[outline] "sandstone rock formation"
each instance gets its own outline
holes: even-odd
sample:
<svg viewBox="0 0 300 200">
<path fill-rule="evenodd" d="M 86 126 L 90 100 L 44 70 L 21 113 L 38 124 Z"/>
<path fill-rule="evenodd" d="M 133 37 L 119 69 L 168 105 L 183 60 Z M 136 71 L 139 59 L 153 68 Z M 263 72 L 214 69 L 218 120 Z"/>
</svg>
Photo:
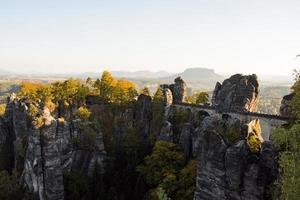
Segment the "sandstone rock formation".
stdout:
<svg viewBox="0 0 300 200">
<path fill-rule="evenodd" d="M 144 140 L 149 139 L 150 133 L 150 124 L 152 119 L 151 102 L 152 101 L 151 97 L 143 94 L 139 95 L 139 96 L 135 105 L 134 120 L 135 118 L 135 126 L 140 137 Z"/>
<path fill-rule="evenodd" d="M 44 108 L 40 113 L 39 121 L 41 125 L 37 126 L 33 122 L 29 113 L 32 105 L 19 99 L 12 95 L 8 100 L 5 114 L 1 122 L 1 126 L 0 131 L 1 135 L 0 148 L 0 157 L 4 159 L 5 166 L 0 167 L 9 171 L 15 169 L 20 173 L 22 173 L 21 180 L 24 184 L 25 188 L 33 195 L 33 198 L 41 200 L 64 199 L 63 171 L 78 170 L 88 176 L 92 176 L 96 169 L 99 174 L 104 173 L 104 161 L 106 157 L 106 153 L 104 149 L 102 134 L 99 130 L 95 139 L 88 149 L 82 148 L 74 143 L 74 141 L 81 142 L 84 138 L 84 130 L 78 125 L 79 121 L 66 122 L 62 119 L 56 119 L 52 117 L 48 109 Z"/>
<path fill-rule="evenodd" d="M 173 142 L 173 126 L 169 121 L 165 121 L 163 126 L 158 136 L 157 137 L 158 140 L 162 140 L 166 141 Z"/>
<path fill-rule="evenodd" d="M 242 126 L 238 120 L 230 117 L 211 116 L 204 119 L 201 126 L 195 130 L 196 138 L 195 144 L 198 163 L 197 184 L 194 200 L 208 200 L 231 199 L 235 200 L 246 199 L 255 200 L 264 199 L 268 184 L 275 180 L 277 175 L 277 169 L 274 150 L 269 142 L 262 142 L 260 152 L 253 153 L 250 149 L 249 145 L 244 137 Z"/>
<path fill-rule="evenodd" d="M 257 76 L 255 74 L 246 76 L 240 74 L 232 75 L 229 79 L 224 80 L 222 84 L 218 82 L 215 87 L 212 98 L 212 105 L 216 107 L 217 111 L 222 112 L 238 111 L 239 112 L 255 112 L 257 108 L 258 101 L 259 85 L 257 80 Z"/>
<path fill-rule="evenodd" d="M 179 144 L 180 145 L 182 149 L 184 154 L 184 158 L 185 162 L 186 162 L 192 158 L 192 137 L 193 127 L 191 123 L 185 123 L 183 127 L 180 135 Z"/>
<path fill-rule="evenodd" d="M 160 86 L 163 90 L 166 89 L 170 89 L 172 93 L 173 98 L 173 102 L 178 103 L 184 102 L 186 95 L 186 93 L 187 89 L 186 84 L 182 78 L 181 77 L 177 77 L 174 81 L 176 83 L 170 85 L 166 84 L 160 85 Z"/>
<path fill-rule="evenodd" d="M 292 100 L 295 94 L 294 93 L 290 93 L 292 94 L 285 95 L 282 100 L 281 102 L 280 111 L 280 115 L 286 117 L 290 117 L 292 116 L 291 109 L 289 105 L 289 104 Z"/>
</svg>

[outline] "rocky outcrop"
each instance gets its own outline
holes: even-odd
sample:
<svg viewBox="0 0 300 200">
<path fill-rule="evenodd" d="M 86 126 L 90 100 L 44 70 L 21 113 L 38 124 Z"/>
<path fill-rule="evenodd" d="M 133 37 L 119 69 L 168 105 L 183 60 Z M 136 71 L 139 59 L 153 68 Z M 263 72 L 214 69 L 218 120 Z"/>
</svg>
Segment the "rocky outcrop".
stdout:
<svg viewBox="0 0 300 200">
<path fill-rule="evenodd" d="M 76 120 L 68 122 L 61 118 L 57 119 L 53 118 L 50 112 L 46 107 L 37 114 L 38 118 L 33 120 L 31 114 L 33 108 L 38 108 L 38 107 L 13 96 L 9 98 L 5 114 L 1 121 L 0 141 L 1 159 L 5 153 L 7 165 L 1 168 L 11 171 L 14 169 L 21 175 L 21 181 L 34 198 L 38 200 L 52 200 L 64 199 L 63 172 L 74 170 L 80 171 L 87 176 L 92 177 L 95 172 L 101 175 L 104 171 L 104 162 L 106 155 L 101 131 L 97 128 L 93 128 L 94 132 L 89 136 L 95 138 L 92 140 L 88 140 L 85 128 L 90 125 Z"/>
<path fill-rule="evenodd" d="M 216 107 L 217 111 L 222 112 L 238 111 L 239 112 L 254 112 L 257 110 L 259 87 L 256 74 L 245 76 L 240 74 L 236 74 L 225 80 L 224 80 L 222 84 L 218 82 L 215 87 L 212 98 L 212 105 Z"/>
<path fill-rule="evenodd" d="M 274 181 L 277 175 L 277 169 L 274 151 L 272 145 L 268 142 L 262 142 L 260 152 L 252 152 L 243 132 L 243 125 L 236 119 L 227 116 L 223 117 L 219 116 L 207 116 L 203 121 L 200 127 L 195 130 L 194 134 L 197 135 L 195 143 L 197 158 L 198 162 L 197 181 L 196 191 L 194 196 L 194 200 L 209 200 L 230 199 L 235 200 L 246 199 L 255 200 L 264 199 L 268 185 Z"/>
<path fill-rule="evenodd" d="M 30 132 L 26 154 L 23 174 L 25 183 L 30 192 L 34 194 L 35 199 L 64 199 L 63 173 L 63 167 L 61 164 L 61 158 L 59 149 L 60 141 L 56 137 L 56 131 L 57 123 L 54 119 L 50 117 L 43 127 L 39 129 L 34 129 Z"/>
<path fill-rule="evenodd" d="M 177 77 L 174 81 L 176 83 L 170 85 L 166 84 L 160 85 L 160 86 L 163 90 L 168 89 L 170 89 L 172 93 L 173 98 L 173 102 L 178 103 L 184 102 L 186 95 L 187 88 L 186 84 L 182 78 L 181 77 Z"/>
<path fill-rule="evenodd" d="M 189 161 L 192 157 L 192 137 L 193 127 L 191 123 L 185 123 L 183 127 L 180 135 L 179 144 L 180 145 L 182 149 L 184 154 L 184 158 L 185 162 Z"/>
<path fill-rule="evenodd" d="M 169 88 L 165 88 L 163 91 L 164 96 L 165 108 L 165 118 L 167 118 L 169 114 L 171 106 L 172 106 L 173 102 L 173 96 L 172 92 Z"/>
<path fill-rule="evenodd" d="M 163 126 L 158 136 L 157 137 L 158 140 L 162 140 L 166 141 L 173 142 L 174 138 L 172 137 L 174 137 L 173 132 L 173 126 L 169 121 L 165 121 Z"/>
<path fill-rule="evenodd" d="M 294 93 L 290 93 L 292 94 L 286 95 L 284 96 L 281 102 L 280 111 L 280 115 L 286 117 L 290 117 L 292 116 L 292 112 L 289 104 L 290 104 L 295 94 Z"/>
<path fill-rule="evenodd" d="M 139 135 L 141 139 L 145 140 L 149 139 L 150 133 L 150 124 L 152 119 L 152 115 L 151 104 L 152 98 L 149 96 L 143 94 L 139 95 L 139 96 L 135 105 L 134 120 L 135 118 L 135 126 Z"/>
</svg>

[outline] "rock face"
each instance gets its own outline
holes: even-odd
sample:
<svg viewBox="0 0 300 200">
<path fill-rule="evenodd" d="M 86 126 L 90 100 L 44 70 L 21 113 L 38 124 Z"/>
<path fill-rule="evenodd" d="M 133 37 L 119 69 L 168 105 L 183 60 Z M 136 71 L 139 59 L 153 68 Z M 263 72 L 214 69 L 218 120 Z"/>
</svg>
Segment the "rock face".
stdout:
<svg viewBox="0 0 300 200">
<path fill-rule="evenodd" d="M 187 87 L 185 82 L 184 81 L 181 77 L 177 77 L 174 81 L 176 83 L 170 85 L 166 84 L 160 85 L 160 86 L 163 90 L 166 89 L 170 89 L 172 93 L 173 98 L 173 102 L 178 103 L 184 102 L 184 100 L 186 96 Z"/>
<path fill-rule="evenodd" d="M 157 137 L 158 140 L 162 140 L 166 141 L 173 142 L 173 126 L 169 121 L 165 121 L 163 126 L 158 136 Z"/>
<path fill-rule="evenodd" d="M 142 94 L 140 95 L 139 95 L 138 99 L 135 105 L 135 113 L 134 117 L 135 121 L 135 126 L 137 129 L 139 136 L 144 140 L 148 139 L 150 135 L 150 124 L 152 119 L 151 102 L 152 101 L 151 97 L 143 94 Z"/>
<path fill-rule="evenodd" d="M 23 174 L 25 183 L 28 188 L 34 195 L 35 199 L 64 199 L 63 172 L 63 167 L 61 164 L 61 159 L 59 148 L 60 142 L 56 138 L 56 131 L 57 123 L 54 119 L 50 122 L 41 129 L 33 129 L 30 133 L 28 141 L 28 145 L 25 158 L 25 164 Z"/>
<path fill-rule="evenodd" d="M 80 126 L 80 121 L 65 122 L 63 119 L 54 119 L 46 107 L 40 114 L 41 126 L 35 126 L 29 114 L 31 105 L 20 100 L 14 97 L 8 99 L 6 111 L 1 123 L 0 139 L 1 155 L 2 159 L 4 154 L 6 166 L 0 166 L 8 171 L 14 169 L 22 173 L 21 180 L 28 191 L 33 195 L 33 199 L 42 200 L 54 200 L 64 199 L 63 171 L 78 170 L 90 177 L 97 171 L 98 175 L 104 172 L 104 161 L 106 157 L 106 153 L 104 149 L 102 134 L 99 129 L 94 140 L 93 140 L 88 149 L 73 142 L 81 143 L 84 142 L 84 127 Z"/>
<path fill-rule="evenodd" d="M 184 158 L 185 162 L 186 162 L 192 158 L 192 135 L 193 127 L 191 123 L 185 123 L 183 127 L 180 135 L 179 144 L 182 148 L 184 154 Z"/>
<path fill-rule="evenodd" d="M 292 100 L 295 94 L 294 93 L 290 93 L 292 94 L 286 95 L 284 96 L 281 102 L 280 111 L 280 115 L 286 117 L 291 117 L 292 115 L 291 110 L 289 106 L 289 104 Z"/>
<path fill-rule="evenodd" d="M 237 200 L 244 199 L 255 200 L 264 199 L 267 187 L 277 177 L 277 169 L 274 150 L 269 142 L 262 142 L 260 151 L 256 153 L 251 152 L 243 133 L 241 123 L 239 131 L 235 128 L 239 126 L 239 120 L 232 118 L 226 118 L 218 116 L 211 116 L 204 119 L 201 126 L 196 129 L 194 134 L 197 135 L 195 143 L 198 163 L 197 180 L 196 193 L 195 191 L 194 200 L 211 200 L 228 199 Z M 240 133 L 240 137 L 234 133 Z"/>
<path fill-rule="evenodd" d="M 212 105 L 216 107 L 217 111 L 222 112 L 238 111 L 238 112 L 242 111 L 247 112 L 255 112 L 257 108 L 258 101 L 259 85 L 257 80 L 257 76 L 255 74 L 246 76 L 240 74 L 232 75 L 229 79 L 224 80 L 222 84 L 218 82 L 215 87 L 212 98 Z"/>
</svg>

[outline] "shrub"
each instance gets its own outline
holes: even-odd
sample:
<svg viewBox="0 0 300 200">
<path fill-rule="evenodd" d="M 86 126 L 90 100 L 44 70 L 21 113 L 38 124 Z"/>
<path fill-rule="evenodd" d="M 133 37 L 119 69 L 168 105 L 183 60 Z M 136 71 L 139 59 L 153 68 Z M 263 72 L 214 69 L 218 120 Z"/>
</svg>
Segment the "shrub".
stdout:
<svg viewBox="0 0 300 200">
<path fill-rule="evenodd" d="M 81 108 L 78 108 L 76 115 L 83 121 L 88 121 L 91 116 L 91 113 L 88 108 L 84 107 L 79 107 Z"/>
</svg>

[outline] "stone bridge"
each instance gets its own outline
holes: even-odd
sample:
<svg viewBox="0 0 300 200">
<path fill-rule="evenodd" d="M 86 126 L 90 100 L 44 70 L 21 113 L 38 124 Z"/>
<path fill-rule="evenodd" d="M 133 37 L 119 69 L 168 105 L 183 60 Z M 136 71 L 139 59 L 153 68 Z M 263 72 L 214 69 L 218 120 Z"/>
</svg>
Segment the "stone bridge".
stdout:
<svg viewBox="0 0 300 200">
<path fill-rule="evenodd" d="M 289 118 L 277 115 L 272 115 L 259 113 L 251 112 L 234 112 L 218 113 L 215 108 L 216 107 L 205 105 L 199 105 L 184 103 L 173 103 L 172 106 L 179 107 L 181 108 L 190 110 L 192 112 L 204 111 L 211 115 L 219 114 L 220 115 L 227 114 L 233 117 L 237 118 L 243 123 L 249 124 L 255 120 L 259 120 L 261 126 L 263 139 L 268 142 L 272 129 L 273 129 L 280 126 L 285 124 L 288 122 Z"/>
</svg>

